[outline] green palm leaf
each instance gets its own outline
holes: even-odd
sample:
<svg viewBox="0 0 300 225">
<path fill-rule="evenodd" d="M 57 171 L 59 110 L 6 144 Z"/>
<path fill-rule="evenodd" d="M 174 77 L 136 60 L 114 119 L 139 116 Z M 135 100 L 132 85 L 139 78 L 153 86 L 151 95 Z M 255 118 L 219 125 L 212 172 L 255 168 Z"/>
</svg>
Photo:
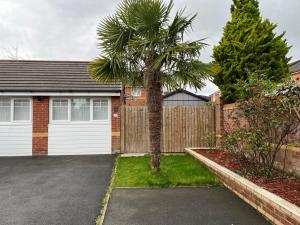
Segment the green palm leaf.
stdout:
<svg viewBox="0 0 300 225">
<path fill-rule="evenodd" d="M 99 45 L 102 51 L 102 55 L 89 64 L 89 72 L 91 77 L 99 82 L 121 82 L 125 85 L 138 86 L 144 86 L 146 90 L 146 100 L 148 108 L 149 118 L 150 147 L 152 155 L 152 164 L 154 169 L 159 170 L 160 139 L 161 129 L 162 95 L 162 88 L 174 89 L 181 88 L 188 86 L 197 88 L 201 88 L 204 85 L 203 80 L 209 76 L 209 66 L 199 61 L 200 54 L 205 45 L 202 39 L 194 41 L 189 41 L 184 39 L 184 35 L 187 30 L 191 28 L 192 23 L 195 19 L 196 15 L 189 17 L 183 16 L 184 12 L 183 10 L 177 12 L 173 18 L 171 18 L 171 11 L 173 7 L 173 1 L 166 3 L 162 0 L 125 0 L 119 5 L 115 14 L 102 20 L 97 29 L 99 42 Z"/>
</svg>

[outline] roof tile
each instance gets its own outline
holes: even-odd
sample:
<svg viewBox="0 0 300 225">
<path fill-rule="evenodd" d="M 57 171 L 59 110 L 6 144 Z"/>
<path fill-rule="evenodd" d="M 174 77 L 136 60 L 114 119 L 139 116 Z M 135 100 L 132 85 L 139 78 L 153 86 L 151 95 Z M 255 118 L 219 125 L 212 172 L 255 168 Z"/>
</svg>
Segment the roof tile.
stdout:
<svg viewBox="0 0 300 225">
<path fill-rule="evenodd" d="M 34 92 L 45 91 L 52 91 L 50 92 L 60 91 L 73 92 L 71 91 L 82 92 L 115 92 L 121 90 L 121 83 L 98 83 L 90 78 L 87 69 L 89 61 L 46 61 L 24 60 L 0 60 L 0 91 L 30 91 Z"/>
</svg>

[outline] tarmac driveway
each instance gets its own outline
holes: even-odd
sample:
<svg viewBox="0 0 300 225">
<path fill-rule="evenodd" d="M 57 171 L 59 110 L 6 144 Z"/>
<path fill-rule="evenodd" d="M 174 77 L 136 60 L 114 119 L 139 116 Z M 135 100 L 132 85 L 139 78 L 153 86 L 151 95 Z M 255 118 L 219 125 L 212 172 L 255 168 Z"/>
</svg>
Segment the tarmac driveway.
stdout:
<svg viewBox="0 0 300 225">
<path fill-rule="evenodd" d="M 95 224 L 95 219 L 99 213 L 102 200 L 109 184 L 114 159 L 112 155 L 98 155 L 96 156 L 68 156 L 46 157 L 26 157 L 0 158 L 0 224 L 11 225 L 86 225 Z"/>
<path fill-rule="evenodd" d="M 271 225 L 259 213 L 240 199 L 230 191 L 224 187 L 201 187 L 197 188 L 178 188 L 156 189 L 114 189 L 107 209 L 104 221 L 104 225 Z"/>
</svg>

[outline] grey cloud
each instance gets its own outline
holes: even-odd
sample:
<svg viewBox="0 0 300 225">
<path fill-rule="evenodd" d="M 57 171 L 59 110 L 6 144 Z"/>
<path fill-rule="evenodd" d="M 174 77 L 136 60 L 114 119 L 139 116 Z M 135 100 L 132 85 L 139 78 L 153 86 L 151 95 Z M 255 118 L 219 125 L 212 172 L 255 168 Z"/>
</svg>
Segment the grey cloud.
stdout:
<svg viewBox="0 0 300 225">
<path fill-rule="evenodd" d="M 97 25 L 102 18 L 113 13 L 120 0 L 39 0 L 0 0 L 0 57 L 3 58 L 6 56 L 4 49 L 10 49 L 18 46 L 20 57 L 27 59 L 43 59 L 90 60 L 96 57 L 100 53 L 97 48 L 96 31 Z M 186 7 L 186 14 L 198 13 L 198 16 L 193 26 L 193 30 L 187 35 L 187 39 L 195 39 L 206 38 L 206 42 L 210 45 L 203 51 L 202 60 L 206 62 L 211 61 L 212 47 L 217 44 L 222 35 L 223 29 L 226 23 L 230 18 L 230 10 L 231 0 L 174 0 L 175 10 Z M 290 56 L 293 56 L 293 60 L 300 59 L 300 27 L 297 23 L 299 15 L 300 4 L 300 0 L 260 0 L 260 7 L 262 16 L 278 24 L 277 32 L 286 31 L 286 35 L 289 45 L 293 46 L 290 52 Z M 209 85 L 205 92 L 211 92 L 212 89 L 216 89 L 213 85 Z"/>
</svg>

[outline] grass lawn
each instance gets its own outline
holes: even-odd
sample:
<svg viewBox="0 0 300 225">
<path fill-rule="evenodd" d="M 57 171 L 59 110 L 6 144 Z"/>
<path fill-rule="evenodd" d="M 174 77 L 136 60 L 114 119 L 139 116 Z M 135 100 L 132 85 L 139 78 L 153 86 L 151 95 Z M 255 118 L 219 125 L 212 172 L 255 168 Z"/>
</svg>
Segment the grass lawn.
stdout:
<svg viewBox="0 0 300 225">
<path fill-rule="evenodd" d="M 205 166 L 201 164 L 189 155 L 161 155 L 161 172 L 153 172 L 151 169 L 149 156 L 133 157 L 118 157 L 117 162 L 117 168 L 115 177 L 113 187 L 163 187 L 186 186 L 213 185 L 219 184 L 218 180 Z"/>
</svg>

